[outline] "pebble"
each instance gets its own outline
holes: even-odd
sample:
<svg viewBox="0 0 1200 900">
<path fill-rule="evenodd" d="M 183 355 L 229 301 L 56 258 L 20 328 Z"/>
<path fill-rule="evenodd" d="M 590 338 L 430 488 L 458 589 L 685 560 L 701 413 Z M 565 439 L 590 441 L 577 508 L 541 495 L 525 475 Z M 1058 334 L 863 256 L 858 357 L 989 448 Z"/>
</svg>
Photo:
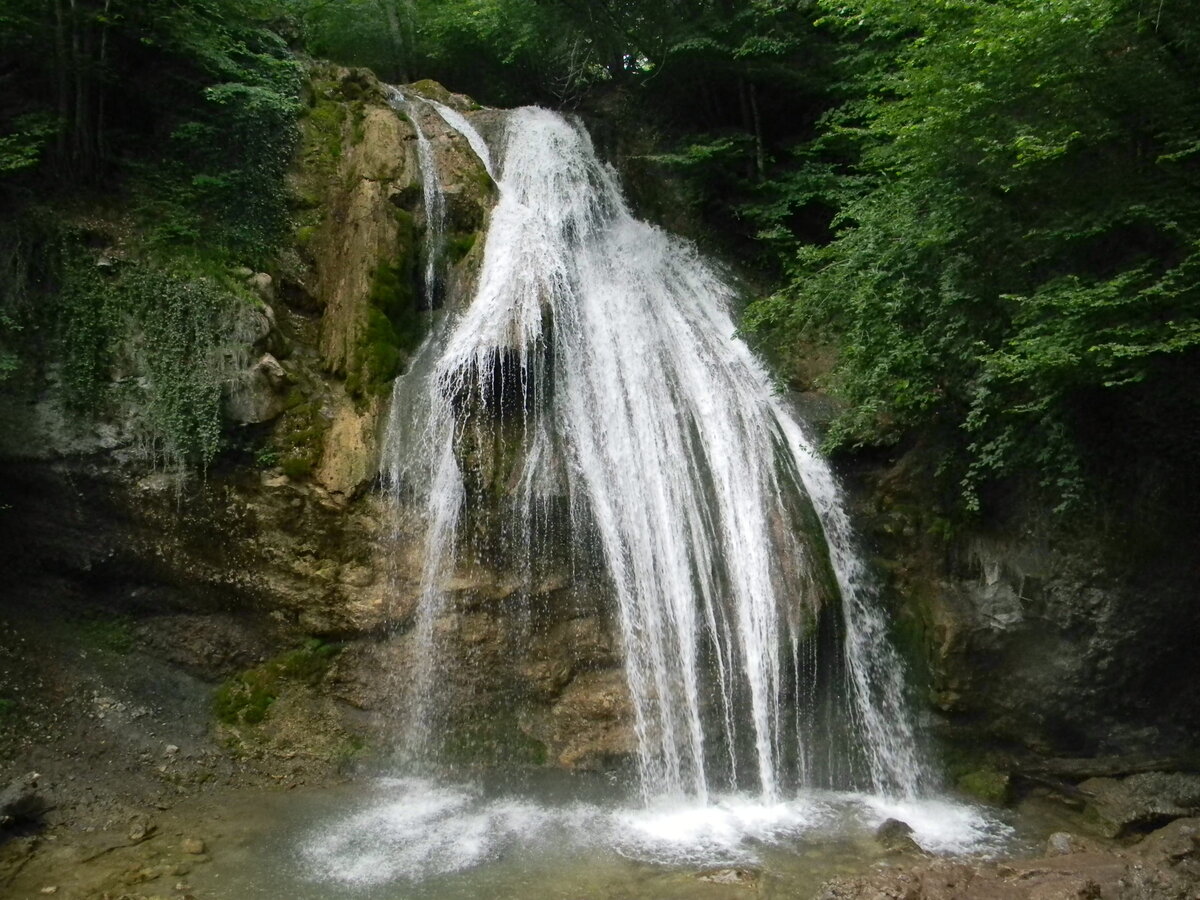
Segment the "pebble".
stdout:
<svg viewBox="0 0 1200 900">
<path fill-rule="evenodd" d="M 187 838 L 182 841 L 181 846 L 182 852 L 192 855 L 200 855 L 204 853 L 206 849 L 206 844 L 202 839 L 196 838 Z"/>
</svg>

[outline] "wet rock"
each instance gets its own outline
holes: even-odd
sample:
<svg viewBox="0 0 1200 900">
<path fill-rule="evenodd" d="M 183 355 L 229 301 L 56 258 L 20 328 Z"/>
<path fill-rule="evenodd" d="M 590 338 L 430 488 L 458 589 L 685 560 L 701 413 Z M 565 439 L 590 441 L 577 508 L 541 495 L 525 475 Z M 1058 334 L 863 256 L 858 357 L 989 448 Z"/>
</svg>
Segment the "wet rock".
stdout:
<svg viewBox="0 0 1200 900">
<path fill-rule="evenodd" d="M 983 802 L 994 805 L 1005 805 L 1011 797 L 1011 776 L 1007 773 L 989 767 L 967 773 L 958 779 L 957 786 L 964 793 Z"/>
<path fill-rule="evenodd" d="M 1180 818 L 1153 832 L 1142 840 L 1137 846 L 1137 850 L 1142 856 L 1153 859 L 1163 860 L 1174 865 L 1186 860 L 1195 862 L 1200 861 L 1200 818 Z"/>
<path fill-rule="evenodd" d="M 597 617 L 579 617 L 557 624 L 544 635 L 533 640 L 521 668 L 521 674 L 537 696 L 548 699 L 558 696 L 575 675 L 581 672 L 607 668 L 618 665 L 617 642 Z"/>
<path fill-rule="evenodd" d="M 270 354 L 263 354 L 253 365 L 239 374 L 229 386 L 225 403 L 225 414 L 232 422 L 242 425 L 263 423 L 275 419 L 283 412 L 286 405 L 284 394 L 289 383 L 287 374 L 276 358 Z"/>
<path fill-rule="evenodd" d="M 1107 837 L 1117 837 L 1150 830 L 1172 820 L 1200 813 L 1200 775 L 1161 772 L 1134 775 L 1124 779 L 1096 778 L 1083 782 L 1078 789 L 1089 797 L 1087 811 L 1101 834 Z"/>
<path fill-rule="evenodd" d="M 290 308 L 309 314 L 320 313 L 324 303 L 317 297 L 304 279 L 300 277 L 288 277 L 281 279 L 279 290 L 281 298 Z"/>
<path fill-rule="evenodd" d="M 0 829 L 8 826 L 38 820 L 46 810 L 46 804 L 38 789 L 39 774 L 32 773 L 9 782 L 0 792 Z"/>
<path fill-rule="evenodd" d="M 742 868 L 721 868 L 702 873 L 697 876 L 698 880 L 710 883 L 726 885 L 736 885 L 751 888 L 757 885 L 759 878 L 759 874 L 753 870 Z"/>
<path fill-rule="evenodd" d="M 528 713 L 521 725 L 525 732 L 546 745 L 551 759 L 564 768 L 576 770 L 603 770 L 610 767 L 615 760 L 625 758 L 635 750 L 636 742 L 633 725 L 633 711 L 624 674 L 619 668 L 582 673 L 575 677 L 562 693 L 561 697 L 548 709 Z"/>
<path fill-rule="evenodd" d="M 255 273 L 246 280 L 249 287 L 262 299 L 267 303 L 271 303 L 275 298 L 275 293 L 274 282 L 271 276 L 266 273 Z"/>
<path fill-rule="evenodd" d="M 423 190 L 420 184 L 410 184 L 396 191 L 389 196 L 389 202 L 398 207 L 414 213 L 423 204 Z"/>
<path fill-rule="evenodd" d="M 1096 849 L 1094 843 L 1074 834 L 1067 832 L 1055 832 L 1048 837 L 1045 852 L 1048 857 L 1069 855 L 1075 853 L 1090 851 Z"/>
<path fill-rule="evenodd" d="M 377 396 L 363 405 L 356 405 L 347 398 L 340 398 L 333 419 L 325 435 L 322 453 L 314 474 L 315 480 L 328 492 L 341 498 L 357 497 L 376 475 L 379 449 L 378 421 L 385 404 Z"/>
<path fill-rule="evenodd" d="M 139 843 L 147 839 L 154 834 L 156 829 L 154 824 L 148 820 L 143 818 L 133 820 L 127 833 L 128 840 L 134 843 Z"/>
<path fill-rule="evenodd" d="M 907 823 L 890 817 L 882 823 L 875 831 L 875 839 L 879 845 L 889 852 L 902 853 L 919 853 L 923 852 L 913 838 L 913 829 Z"/>
</svg>

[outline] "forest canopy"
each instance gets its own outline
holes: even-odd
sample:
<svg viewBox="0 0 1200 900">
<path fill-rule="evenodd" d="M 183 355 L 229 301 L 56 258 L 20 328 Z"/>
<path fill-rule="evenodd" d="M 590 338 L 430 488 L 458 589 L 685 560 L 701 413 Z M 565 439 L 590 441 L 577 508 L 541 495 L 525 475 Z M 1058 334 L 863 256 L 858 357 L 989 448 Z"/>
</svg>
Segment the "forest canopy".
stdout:
<svg viewBox="0 0 1200 900">
<path fill-rule="evenodd" d="M 1200 430 L 1196 398 L 1200 211 L 1200 16 L 1188 0 L 193 0 L 7 0 L 0 13 L 0 193 L 10 209 L 24 209 L 49 192 L 119 188 L 131 197 L 156 246 L 267 264 L 287 229 L 284 180 L 302 107 L 302 55 L 325 57 L 398 81 L 433 78 L 490 104 L 538 103 L 620 118 L 623 127 L 654 131 L 653 163 L 688 188 L 696 206 L 764 295 L 750 307 L 744 327 L 784 368 L 808 342 L 834 344 L 838 363 L 822 382 L 846 404 L 831 433 L 831 447 L 902 445 L 918 434 L 940 447 L 945 478 L 968 510 L 986 502 L 986 486 L 1031 476 L 1058 506 L 1077 502 L 1091 482 L 1137 461 L 1187 475 Z M 10 276 L 0 312 L 0 340 L 11 346 L 16 253 L 8 252 Z"/>
</svg>

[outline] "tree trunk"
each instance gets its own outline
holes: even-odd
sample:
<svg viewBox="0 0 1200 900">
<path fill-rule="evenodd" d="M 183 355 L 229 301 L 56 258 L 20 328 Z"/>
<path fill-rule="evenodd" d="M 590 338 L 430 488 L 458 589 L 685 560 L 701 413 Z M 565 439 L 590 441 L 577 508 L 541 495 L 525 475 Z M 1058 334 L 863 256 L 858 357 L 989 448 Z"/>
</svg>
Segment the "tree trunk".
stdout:
<svg viewBox="0 0 1200 900">
<path fill-rule="evenodd" d="M 105 135 L 107 53 L 109 21 L 108 17 L 111 9 L 111 0 L 105 0 L 101 25 L 99 60 L 96 80 L 98 95 L 95 127 L 96 139 L 95 145 L 98 159 L 103 162 L 107 155 Z"/>
<path fill-rule="evenodd" d="M 405 82 L 409 80 L 407 61 L 407 50 L 404 39 L 404 32 L 401 22 L 400 14 L 396 6 L 396 0 L 379 0 L 385 19 L 392 46 L 394 64 L 393 77 L 400 81 Z"/>
<path fill-rule="evenodd" d="M 749 89 L 749 98 L 752 116 L 753 130 L 755 141 L 755 161 L 757 174 L 760 181 L 765 177 L 765 152 L 759 107 L 757 97 L 757 86 L 752 83 Z"/>
<path fill-rule="evenodd" d="M 54 0 L 55 24 L 56 86 L 59 127 L 57 138 L 57 155 L 61 161 L 66 161 L 68 136 L 67 130 L 70 117 L 70 61 L 68 56 L 66 34 L 66 20 L 63 7 L 63 0 Z"/>
</svg>

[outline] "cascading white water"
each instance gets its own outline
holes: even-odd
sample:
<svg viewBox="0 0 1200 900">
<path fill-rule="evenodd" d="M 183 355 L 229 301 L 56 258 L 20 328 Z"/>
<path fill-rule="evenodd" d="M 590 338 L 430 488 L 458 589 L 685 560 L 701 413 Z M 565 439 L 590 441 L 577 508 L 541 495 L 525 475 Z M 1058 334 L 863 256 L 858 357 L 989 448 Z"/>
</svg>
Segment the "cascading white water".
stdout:
<svg viewBox="0 0 1200 900">
<path fill-rule="evenodd" d="M 447 124 L 465 137 L 474 153 L 478 156 L 488 175 L 494 178 L 495 174 L 492 164 L 490 150 L 482 137 L 462 113 L 435 100 L 431 99 L 427 101 L 438 113 Z"/>
<path fill-rule="evenodd" d="M 436 694 L 437 620 L 447 605 L 443 585 L 456 567 L 463 513 L 474 501 L 462 463 L 464 434 L 488 428 L 517 448 L 518 467 L 505 483 L 504 525 L 529 567 L 539 526 L 560 505 L 569 510 L 568 538 L 581 556 L 599 557 L 616 606 L 635 721 L 640 782 L 646 797 L 683 796 L 705 802 L 713 791 L 751 790 L 769 802 L 798 787 L 860 788 L 913 797 L 926 779 L 903 698 L 902 668 L 855 547 L 835 479 L 749 349 L 734 336 L 730 287 L 690 246 L 632 217 L 611 169 L 598 161 L 586 132 L 556 113 L 527 107 L 509 113 L 497 180 L 501 198 L 493 211 L 476 295 L 466 311 L 433 332 L 396 388 L 386 448 L 386 478 L 393 488 L 423 495 L 426 536 L 422 594 L 413 632 L 419 651 L 409 685 L 404 738 L 409 755 L 418 758 L 433 748 L 428 709 Z M 460 113 L 434 103 L 447 124 L 463 133 L 492 173 L 489 148 Z M 428 210 L 440 194 L 424 134 L 420 135 Z"/>
<path fill-rule="evenodd" d="M 439 287 L 439 267 L 444 249 L 446 212 L 444 195 L 442 190 L 434 151 L 420 120 L 419 106 L 424 100 L 410 98 L 397 88 L 389 87 L 389 98 L 394 109 L 404 114 L 412 124 L 417 136 L 418 162 L 422 178 L 423 201 L 426 218 L 424 283 L 426 299 L 431 308 L 438 305 L 437 298 Z"/>
</svg>

